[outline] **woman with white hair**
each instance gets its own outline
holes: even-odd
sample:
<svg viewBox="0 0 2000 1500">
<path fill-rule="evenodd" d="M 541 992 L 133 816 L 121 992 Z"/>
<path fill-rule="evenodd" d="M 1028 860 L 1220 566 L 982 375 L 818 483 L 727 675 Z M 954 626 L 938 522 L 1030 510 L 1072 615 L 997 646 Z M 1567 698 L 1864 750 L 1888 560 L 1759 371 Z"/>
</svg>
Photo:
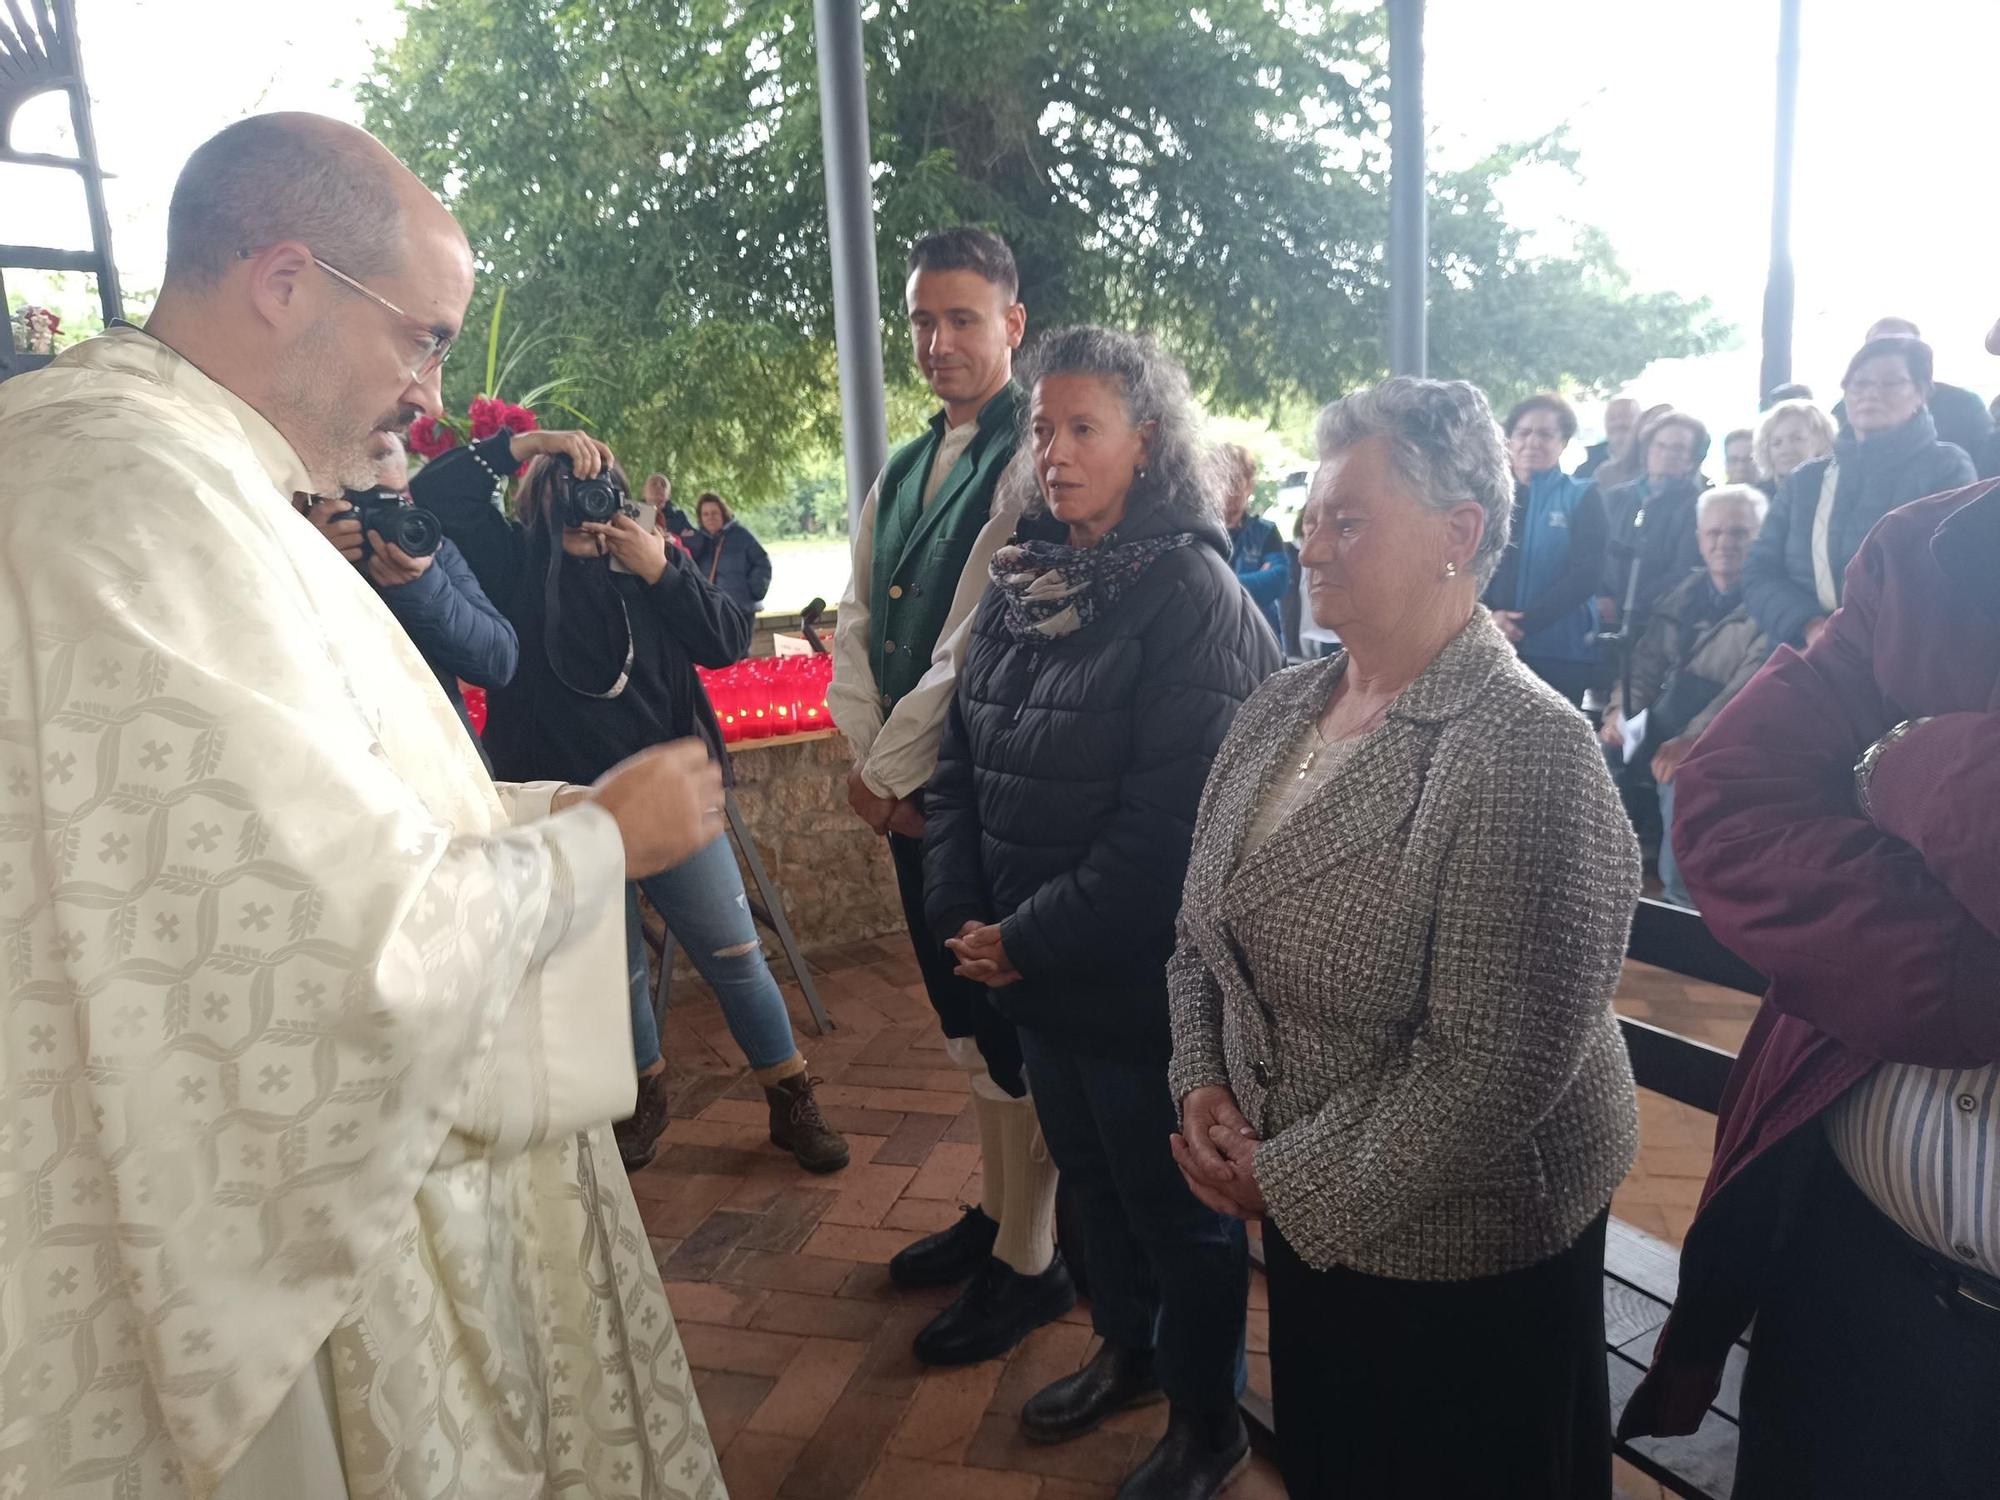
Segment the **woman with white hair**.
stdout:
<svg viewBox="0 0 2000 1500">
<path fill-rule="evenodd" d="M 1608 1205 L 1637 1148 L 1636 1099 L 1611 1001 L 1641 878 L 1637 844 L 1585 719 L 1521 662 L 1477 597 L 1506 545 L 1513 489 L 1500 432 L 1483 395 L 1468 383 L 1395 378 L 1325 409 L 1302 556 L 1314 618 L 1339 632 L 1341 653 L 1272 678 L 1244 707 L 1209 776 L 1195 837 L 1170 982 L 1175 1049 L 1169 1082 L 1183 1114 L 1173 1150 L 1191 1187 L 1212 1208 L 1264 1221 L 1279 1456 L 1291 1495 L 1609 1497 L 1610 1435 L 1601 1280 Z"/>
</svg>

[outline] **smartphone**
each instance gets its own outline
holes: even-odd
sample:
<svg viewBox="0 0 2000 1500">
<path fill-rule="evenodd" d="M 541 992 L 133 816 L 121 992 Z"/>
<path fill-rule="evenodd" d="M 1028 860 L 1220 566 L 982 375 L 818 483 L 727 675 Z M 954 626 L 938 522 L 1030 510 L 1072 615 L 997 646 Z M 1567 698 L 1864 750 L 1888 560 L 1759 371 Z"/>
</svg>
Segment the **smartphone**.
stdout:
<svg viewBox="0 0 2000 1500">
<path fill-rule="evenodd" d="M 641 529 L 651 534 L 656 534 L 659 527 L 659 510 L 649 503 L 627 503 L 622 507 L 625 514 L 631 517 Z M 610 569 L 615 572 L 630 573 L 631 569 L 622 564 L 614 554 L 610 561 Z"/>
</svg>

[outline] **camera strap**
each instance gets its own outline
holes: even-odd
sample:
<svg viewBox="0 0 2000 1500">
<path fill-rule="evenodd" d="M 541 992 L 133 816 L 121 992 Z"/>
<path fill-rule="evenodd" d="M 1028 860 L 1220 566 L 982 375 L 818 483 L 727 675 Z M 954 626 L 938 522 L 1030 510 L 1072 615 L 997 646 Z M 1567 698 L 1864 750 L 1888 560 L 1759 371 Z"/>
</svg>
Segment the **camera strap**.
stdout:
<svg viewBox="0 0 2000 1500">
<path fill-rule="evenodd" d="M 564 556 L 559 533 L 549 536 L 550 556 L 544 589 L 544 652 L 551 672 L 562 687 L 577 695 L 600 700 L 618 699 L 627 686 L 635 652 L 635 643 L 628 610 L 623 597 L 613 590 L 624 627 L 626 642 L 624 660 L 615 681 L 607 691 L 594 691 L 576 686 L 565 677 L 558 662 L 556 646 L 560 628 L 560 571 Z"/>
</svg>

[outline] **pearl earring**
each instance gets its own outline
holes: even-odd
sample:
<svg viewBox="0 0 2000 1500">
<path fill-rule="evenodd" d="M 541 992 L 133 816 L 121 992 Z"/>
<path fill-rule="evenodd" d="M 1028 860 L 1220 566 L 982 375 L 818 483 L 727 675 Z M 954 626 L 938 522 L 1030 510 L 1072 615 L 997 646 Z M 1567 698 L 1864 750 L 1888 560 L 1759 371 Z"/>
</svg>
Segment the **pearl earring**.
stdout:
<svg viewBox="0 0 2000 1500">
<path fill-rule="evenodd" d="M 1458 570 L 1455 562 L 1449 560 L 1444 564 L 1443 575 L 1445 579 L 1454 579 L 1458 575 Z"/>
</svg>

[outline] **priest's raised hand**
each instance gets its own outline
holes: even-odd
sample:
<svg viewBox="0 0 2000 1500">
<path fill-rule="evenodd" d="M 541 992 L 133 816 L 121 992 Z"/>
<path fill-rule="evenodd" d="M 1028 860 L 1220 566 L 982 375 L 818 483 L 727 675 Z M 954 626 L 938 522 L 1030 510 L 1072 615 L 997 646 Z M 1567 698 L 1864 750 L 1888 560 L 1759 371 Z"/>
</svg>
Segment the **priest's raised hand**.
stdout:
<svg viewBox="0 0 2000 1500">
<path fill-rule="evenodd" d="M 614 816 L 625 846 L 627 879 L 639 879 L 679 864 L 708 844 L 723 828 L 724 794 L 721 772 L 700 740 L 688 739 L 646 749 L 624 760 L 596 782 L 589 797 Z"/>
</svg>

